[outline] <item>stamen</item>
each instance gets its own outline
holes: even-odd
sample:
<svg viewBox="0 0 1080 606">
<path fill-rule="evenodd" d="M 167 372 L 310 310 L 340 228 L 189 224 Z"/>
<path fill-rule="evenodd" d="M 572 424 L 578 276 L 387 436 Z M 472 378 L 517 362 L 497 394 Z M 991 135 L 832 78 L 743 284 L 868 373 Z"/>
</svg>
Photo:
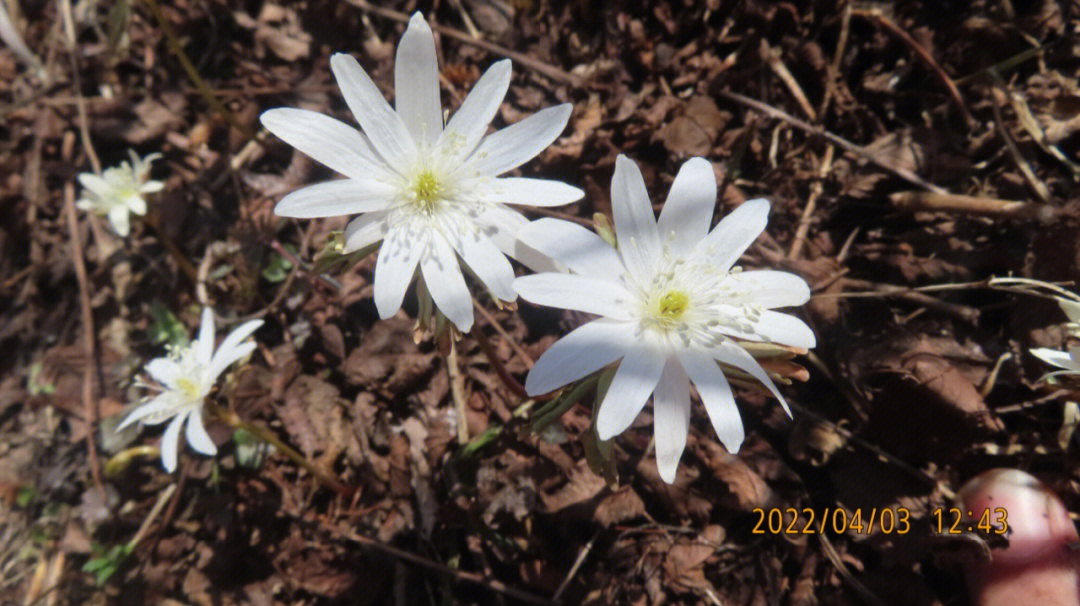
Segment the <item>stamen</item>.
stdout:
<svg viewBox="0 0 1080 606">
<path fill-rule="evenodd" d="M 424 170 L 415 179 L 412 186 L 412 194 L 416 203 L 423 211 L 428 212 L 432 211 L 443 196 L 443 186 L 435 175 L 429 170 Z"/>
</svg>

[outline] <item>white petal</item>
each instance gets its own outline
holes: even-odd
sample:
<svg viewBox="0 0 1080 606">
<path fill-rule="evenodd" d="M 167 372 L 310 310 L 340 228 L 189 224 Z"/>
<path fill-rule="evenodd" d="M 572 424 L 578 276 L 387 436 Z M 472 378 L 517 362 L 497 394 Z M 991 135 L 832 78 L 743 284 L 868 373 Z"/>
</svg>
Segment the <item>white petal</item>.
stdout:
<svg viewBox="0 0 1080 606">
<path fill-rule="evenodd" d="M 514 204 L 526 206 L 547 207 L 564 205 L 581 199 L 585 195 L 582 190 L 559 181 L 518 177 L 500 178 L 487 177 L 466 181 L 461 187 L 470 192 L 470 197 L 482 202 Z"/>
<path fill-rule="evenodd" d="M 533 158 L 550 145 L 565 128 L 572 110 L 572 104 L 563 104 L 542 110 L 516 123 L 489 135 L 482 140 L 467 161 L 462 170 L 465 177 L 484 176 L 493 177 L 513 169 Z"/>
<path fill-rule="evenodd" d="M 596 427 L 600 440 L 607 440 L 627 429 L 633 422 L 658 384 L 668 356 L 645 344 L 639 344 L 629 350 L 619 366 L 597 413 Z"/>
<path fill-rule="evenodd" d="M 175 361 L 166 357 L 160 357 L 152 360 L 143 368 L 154 380 L 163 385 L 172 387 L 179 373 L 179 367 Z"/>
<path fill-rule="evenodd" d="M 148 194 L 157 193 L 164 189 L 164 183 L 159 181 L 148 181 L 139 186 L 139 192 L 144 194 Z"/>
<path fill-rule="evenodd" d="M 502 252 L 492 243 L 490 239 L 478 230 L 464 230 L 456 236 L 455 248 L 467 266 L 493 295 L 502 301 L 514 301 L 517 296 L 512 285 L 515 275 L 512 267 Z"/>
<path fill-rule="evenodd" d="M 764 369 L 760 365 L 746 350 L 734 343 L 726 342 L 711 350 L 710 353 L 719 361 L 748 373 L 764 385 L 779 401 L 788 416 L 792 416 L 786 401 Z"/>
<path fill-rule="evenodd" d="M 346 228 L 343 235 L 344 239 L 344 253 L 349 253 L 357 251 L 384 238 L 389 226 L 386 220 L 389 213 L 384 211 L 363 214 L 351 221 Z"/>
<path fill-rule="evenodd" d="M 233 329 L 227 337 L 222 342 L 218 351 L 227 351 L 237 346 L 264 324 L 264 320 L 259 319 L 250 320 Z"/>
<path fill-rule="evenodd" d="M 580 311 L 620 320 L 629 320 L 632 316 L 632 304 L 630 295 L 619 283 L 592 277 L 588 278 L 572 274 L 542 273 L 516 278 L 513 287 L 520 296 L 534 304 Z"/>
<path fill-rule="evenodd" d="M 257 347 L 256 342 L 247 342 L 230 348 L 225 351 L 218 351 L 206 372 L 209 381 L 214 382 L 220 374 L 226 370 L 230 365 L 252 353 Z"/>
<path fill-rule="evenodd" d="M 660 213 L 657 223 L 661 241 L 677 253 L 686 254 L 707 235 L 716 203 L 717 191 L 716 179 L 710 162 L 702 158 L 692 158 L 681 166 L 673 182 L 667 199 Z"/>
<path fill-rule="evenodd" d="M 803 305 L 810 299 L 810 289 L 806 282 L 800 277 L 792 273 L 769 270 L 754 270 L 729 275 L 726 279 L 737 285 L 735 289 L 742 296 L 744 300 L 767 309 Z"/>
<path fill-rule="evenodd" d="M 79 173 L 77 179 L 82 186 L 91 192 L 99 196 L 104 196 L 112 189 L 103 178 L 96 174 L 92 173 Z"/>
<path fill-rule="evenodd" d="M 452 247 L 440 233 L 433 233 L 430 238 L 428 252 L 421 257 L 420 264 L 425 283 L 434 303 L 443 314 L 463 333 L 469 332 L 473 323 L 473 310 L 472 299 Z"/>
<path fill-rule="evenodd" d="M 416 12 L 412 16 L 397 49 L 395 68 L 395 98 L 396 110 L 415 141 L 421 147 L 432 146 L 442 133 L 442 115 L 439 86 L 437 61 L 434 37 L 430 28 L 420 12 Z"/>
<path fill-rule="evenodd" d="M 171 400 L 166 394 L 162 394 L 138 406 L 124 418 L 122 422 L 117 426 L 116 430 L 120 431 L 136 422 L 166 410 L 171 406 Z"/>
<path fill-rule="evenodd" d="M 657 465 L 661 478 L 669 485 L 676 479 L 678 464 L 686 444 L 690 419 L 689 380 L 686 373 L 676 358 L 671 356 L 667 361 L 653 395 L 654 436 Z"/>
<path fill-rule="evenodd" d="M 332 56 L 330 61 L 331 69 L 347 104 L 375 149 L 389 165 L 399 172 L 412 164 L 417 152 L 415 142 L 401 118 L 390 106 L 376 86 L 354 58 L 341 52 Z"/>
<path fill-rule="evenodd" d="M 196 342 L 191 346 L 195 348 L 196 357 L 203 366 L 209 366 L 213 356 L 215 341 L 215 331 L 213 310 L 208 306 L 203 308 L 199 333 Z"/>
<path fill-rule="evenodd" d="M 618 155 L 611 187 L 612 206 L 614 223 L 619 250 L 628 269 L 640 281 L 644 282 L 652 278 L 656 272 L 661 252 L 660 242 L 655 218 L 644 180 L 638 166 L 626 156 Z"/>
<path fill-rule="evenodd" d="M 193 411 L 188 415 L 186 427 L 186 437 L 189 444 L 194 450 L 206 455 L 212 456 L 217 454 L 217 450 L 216 446 L 204 427 L 202 416 L 200 411 Z"/>
<path fill-rule="evenodd" d="M 726 270 L 731 268 L 743 253 L 764 230 L 767 222 L 770 205 L 767 199 L 753 199 L 745 202 L 725 217 L 720 222 L 707 237 L 698 244 L 695 254 L 703 254 L 722 269 Z"/>
<path fill-rule="evenodd" d="M 129 210 L 127 207 L 118 205 L 109 210 L 108 215 L 108 219 L 114 230 L 120 237 L 126 237 L 129 233 L 130 229 Z"/>
<path fill-rule="evenodd" d="M 260 117 L 260 121 L 270 132 L 309 157 L 339 173 L 354 178 L 372 178 L 386 175 L 388 171 L 383 160 L 378 158 L 367 137 L 356 129 L 332 117 L 313 111 L 294 108 L 276 108 L 264 112 Z"/>
<path fill-rule="evenodd" d="M 145 201 L 140 195 L 136 194 L 127 198 L 125 201 L 125 205 L 130 212 L 131 213 L 136 215 L 143 216 L 146 214 L 147 206 Z"/>
<path fill-rule="evenodd" d="M 812 329 L 797 317 L 777 312 L 767 310 L 762 312 L 760 318 L 754 325 L 754 333 L 749 338 L 756 340 L 761 339 L 774 343 L 800 348 L 811 349 L 816 346 L 816 339 Z"/>
<path fill-rule="evenodd" d="M 456 113 L 451 117 L 435 147 L 448 159 L 448 164 L 456 166 L 473 152 L 493 119 L 507 91 L 511 76 L 511 60 L 505 59 L 493 64 L 477 82 L 471 90 Z"/>
<path fill-rule="evenodd" d="M 602 319 L 589 322 L 575 329 L 557 341 L 540 356 L 526 378 L 525 388 L 529 395 L 540 395 L 554 390 L 588 375 L 606 366 L 624 355 L 630 345 L 633 330 L 625 323 Z"/>
<path fill-rule="evenodd" d="M 1080 302 L 1061 298 L 1059 298 L 1058 302 L 1063 311 L 1067 316 L 1070 322 L 1075 323 L 1080 323 Z"/>
<path fill-rule="evenodd" d="M 523 227 L 529 224 L 528 220 L 518 212 L 502 205 L 490 205 L 483 208 L 473 220 L 500 250 L 523 264 L 534 272 L 563 271 L 552 259 L 518 240 L 518 235 Z"/>
<path fill-rule="evenodd" d="M 178 452 L 180 434 L 181 426 L 189 414 L 178 414 L 170 423 L 167 427 L 161 440 L 160 448 L 162 457 L 163 466 L 170 473 L 174 472 L 177 466 Z"/>
<path fill-rule="evenodd" d="M 551 218 L 542 218 L 531 223 L 521 231 L 519 238 L 526 245 L 554 259 L 578 274 L 613 279 L 626 272 L 617 250 L 595 233 L 581 225 L 567 221 Z"/>
<path fill-rule="evenodd" d="M 1077 364 L 1069 354 L 1065 352 L 1047 348 L 1035 348 L 1030 350 L 1030 353 L 1041 360 L 1056 367 L 1068 370 L 1080 370 L 1080 365 Z"/>
<path fill-rule="evenodd" d="M 305 187 L 287 194 L 276 206 L 274 211 L 278 216 L 300 218 L 315 218 L 348 215 L 383 210 L 394 203 L 397 189 L 385 183 L 370 179 L 345 179 L 320 183 Z"/>
<path fill-rule="evenodd" d="M 251 320 L 234 329 L 223 341 L 213 356 L 207 372 L 213 382 L 228 366 L 251 353 L 257 347 L 254 342 L 242 343 L 263 324 L 263 320 Z"/>
<path fill-rule="evenodd" d="M 696 387 L 713 427 L 724 446 L 730 453 L 737 453 L 745 437 L 745 430 L 730 386 L 722 371 L 712 358 L 702 353 L 691 351 L 684 351 L 679 353 L 679 360 Z"/>
<path fill-rule="evenodd" d="M 408 225 L 398 225 L 388 231 L 380 248 L 376 263 L 374 281 L 374 300 L 381 319 L 386 319 L 392 316 L 400 309 L 404 296 L 413 277 L 420 258 L 427 246 L 427 232 L 410 229 Z"/>
</svg>

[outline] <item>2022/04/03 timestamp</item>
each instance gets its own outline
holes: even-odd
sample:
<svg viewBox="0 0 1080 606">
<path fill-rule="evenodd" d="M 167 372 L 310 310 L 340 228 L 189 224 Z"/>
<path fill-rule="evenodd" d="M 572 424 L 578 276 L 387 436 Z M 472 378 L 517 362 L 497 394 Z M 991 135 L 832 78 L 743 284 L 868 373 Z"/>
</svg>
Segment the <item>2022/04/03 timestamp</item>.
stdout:
<svg viewBox="0 0 1080 606">
<path fill-rule="evenodd" d="M 875 508 L 865 511 L 861 509 L 827 508 L 820 512 L 809 507 L 800 509 L 790 508 L 756 508 L 752 511 L 759 517 L 752 530 L 752 534 L 811 534 L 831 531 L 838 534 L 853 532 L 857 534 L 870 534 L 877 531 L 887 534 L 906 534 L 911 531 L 912 514 L 908 508 Z M 930 512 L 932 519 L 931 530 L 939 534 L 960 534 L 966 532 L 1003 535 L 1008 532 L 1008 514 L 1005 508 L 984 509 L 980 512 L 964 511 L 958 508 L 935 508 Z"/>
</svg>

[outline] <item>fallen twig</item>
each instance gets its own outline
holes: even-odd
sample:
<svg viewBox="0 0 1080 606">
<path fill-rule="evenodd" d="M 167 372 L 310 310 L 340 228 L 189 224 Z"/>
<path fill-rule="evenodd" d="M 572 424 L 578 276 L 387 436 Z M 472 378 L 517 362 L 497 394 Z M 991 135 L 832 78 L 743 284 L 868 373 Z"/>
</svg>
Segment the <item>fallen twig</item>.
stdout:
<svg viewBox="0 0 1080 606">
<path fill-rule="evenodd" d="M 1013 219 L 1034 219 L 1047 222 L 1060 218 L 1063 214 L 1062 209 L 1044 204 L 1030 203 L 976 196 L 909 191 L 892 193 L 889 197 L 890 201 L 899 209 L 908 211 L 949 212 Z"/>
<path fill-rule="evenodd" d="M 91 475 L 96 488 L 104 496 L 104 490 L 99 465 L 96 445 L 98 413 L 93 391 L 94 371 L 97 358 L 95 333 L 89 289 L 89 282 L 82 250 L 82 244 L 74 202 L 75 196 L 74 182 L 69 181 L 64 184 L 64 211 L 68 224 L 73 263 L 79 292 L 79 299 L 83 330 L 83 347 L 85 359 L 82 386 L 82 396 L 86 426 L 86 439 Z"/>
<path fill-rule="evenodd" d="M 455 579 L 479 585 L 526 603 L 541 606 L 551 606 L 559 603 L 507 585 L 501 581 L 476 573 L 457 569 L 356 533 L 352 532 L 341 533 L 340 529 L 332 527 L 327 524 L 325 528 L 348 540 L 366 547 L 372 548 L 391 556 L 447 575 Z"/>
<path fill-rule="evenodd" d="M 432 23 L 431 28 L 436 32 L 464 43 L 472 45 L 497 55 L 509 58 L 513 61 L 521 65 L 556 81 L 576 87 L 586 87 L 587 84 L 583 78 L 524 54 L 479 38 L 474 38 L 463 32 L 447 26 Z M 347 3 L 385 18 L 404 23 L 408 23 L 410 18 L 407 14 L 391 9 L 375 5 L 365 0 L 346 0 Z"/>
<path fill-rule="evenodd" d="M 817 122 L 817 115 L 801 87 L 781 59 L 778 52 L 770 47 L 764 37 L 761 41 L 760 54 L 772 70 L 786 86 L 804 113 L 811 122 Z"/>
<path fill-rule="evenodd" d="M 829 145 L 819 168 L 817 178 L 812 182 L 806 204 L 800 217 L 787 257 L 791 259 L 798 259 L 807 237 L 813 214 L 816 208 L 816 203 L 823 191 L 822 182 L 831 171 L 835 146 Z"/>
<path fill-rule="evenodd" d="M 912 50 L 916 56 L 943 84 L 961 112 L 969 128 L 973 128 L 979 124 L 968 110 L 961 94 L 953 81 L 930 54 L 913 38 L 885 15 L 880 9 L 857 9 L 852 11 L 854 15 L 871 19 L 884 29 L 900 40 Z"/>
<path fill-rule="evenodd" d="M 1045 203 L 1049 201 L 1050 195 L 1047 186 L 1038 179 L 1030 165 L 1020 152 L 1011 135 L 1005 127 L 1001 111 L 995 96 L 991 92 L 991 108 L 994 115 L 995 127 L 1006 146 L 1010 155 L 1029 187 L 1041 201 Z M 990 72 L 996 85 L 1007 98 L 1009 94 L 1007 86 L 994 71 Z"/>
<path fill-rule="evenodd" d="M 909 182 L 929 191 L 947 194 L 947 190 L 926 181 L 908 169 L 891 165 L 881 160 L 878 155 L 859 145 L 853 143 L 818 126 L 812 125 L 785 112 L 762 102 L 731 91 L 719 91 L 719 96 L 761 112 L 772 118 L 782 120 L 801 130 L 810 134 L 825 138 L 845 150 Z"/>
<path fill-rule="evenodd" d="M 936 310 L 973 324 L 977 322 L 981 311 L 970 306 L 951 303 L 939 300 L 926 294 L 918 289 L 881 284 L 852 278 L 842 278 L 844 287 L 861 289 L 864 293 L 857 293 L 862 296 L 894 296 L 909 302 Z M 853 293 L 839 293 L 814 295 L 814 297 L 842 297 Z"/>
</svg>

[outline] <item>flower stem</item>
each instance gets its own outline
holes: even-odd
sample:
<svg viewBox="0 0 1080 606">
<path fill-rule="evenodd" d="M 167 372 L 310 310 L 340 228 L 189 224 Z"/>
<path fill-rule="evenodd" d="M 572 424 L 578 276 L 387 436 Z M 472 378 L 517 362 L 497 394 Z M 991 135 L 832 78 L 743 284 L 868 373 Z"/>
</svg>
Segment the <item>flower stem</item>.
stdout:
<svg viewBox="0 0 1080 606">
<path fill-rule="evenodd" d="M 492 345 L 487 336 L 480 327 L 476 327 L 471 333 L 476 339 L 481 349 L 491 364 L 497 375 L 506 386 L 516 395 L 522 398 L 527 398 L 529 397 L 524 387 L 510 374 L 496 354 Z"/>
<path fill-rule="evenodd" d="M 206 407 L 212 416 L 235 429 L 243 429 L 272 446 L 312 474 L 322 484 L 346 498 L 352 498 L 357 489 L 347 485 L 306 458 L 297 451 L 283 442 L 266 427 L 245 421 L 233 412 L 224 409 L 212 403 L 207 403 Z"/>
<path fill-rule="evenodd" d="M 449 341 L 449 352 L 447 358 L 447 366 L 450 383 L 451 394 L 454 402 L 457 419 L 457 439 L 460 446 L 469 443 L 469 437 L 464 390 L 464 378 L 461 373 L 459 357 L 457 351 L 455 340 L 451 337 Z"/>
<path fill-rule="evenodd" d="M 174 242 L 168 236 L 160 223 L 156 214 L 150 213 L 142 217 L 143 223 L 151 228 L 157 236 L 158 240 L 175 259 L 183 272 L 193 284 L 198 284 L 198 273 L 195 267 Z"/>
</svg>

